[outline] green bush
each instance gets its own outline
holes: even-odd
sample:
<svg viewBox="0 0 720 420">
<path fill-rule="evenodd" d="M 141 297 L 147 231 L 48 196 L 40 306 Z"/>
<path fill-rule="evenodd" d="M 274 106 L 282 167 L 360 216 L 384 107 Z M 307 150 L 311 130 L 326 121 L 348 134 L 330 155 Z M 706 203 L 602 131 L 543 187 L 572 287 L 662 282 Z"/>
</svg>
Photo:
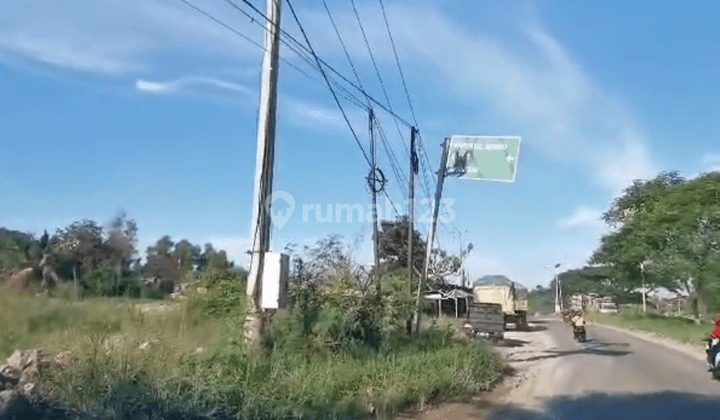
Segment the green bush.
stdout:
<svg viewBox="0 0 720 420">
<path fill-rule="evenodd" d="M 115 270 L 107 269 L 92 270 L 79 280 L 83 290 L 83 296 L 105 296 L 109 297 L 120 296 L 125 296 L 139 299 L 142 295 L 142 290 L 144 286 L 141 281 L 136 275 L 119 276 Z"/>
<path fill-rule="evenodd" d="M 238 274 L 224 270 L 219 270 L 208 273 L 202 277 L 199 284 L 207 290 L 207 295 L 201 297 L 203 301 L 203 313 L 208 317 L 218 319 L 228 317 L 236 317 L 244 312 L 247 307 L 247 299 L 246 282 Z"/>
</svg>

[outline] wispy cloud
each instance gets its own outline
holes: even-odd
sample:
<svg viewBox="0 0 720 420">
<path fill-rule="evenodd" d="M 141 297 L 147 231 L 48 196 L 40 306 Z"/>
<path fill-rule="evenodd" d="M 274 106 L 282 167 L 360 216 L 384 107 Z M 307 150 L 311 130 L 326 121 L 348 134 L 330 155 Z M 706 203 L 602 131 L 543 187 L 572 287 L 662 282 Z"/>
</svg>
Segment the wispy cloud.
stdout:
<svg viewBox="0 0 720 420">
<path fill-rule="evenodd" d="M 109 45 L 103 47 L 91 46 L 85 49 L 79 48 L 67 40 L 52 40 L 19 34 L 0 38 L 0 51 L 25 57 L 45 64 L 82 72 L 96 72 L 111 75 L 117 75 L 130 72 L 136 72 L 144 70 L 146 66 L 128 56 L 123 52 Z M 124 48 L 130 48 L 127 44 Z"/>
<path fill-rule="evenodd" d="M 185 60 L 183 66 L 202 68 L 204 62 L 212 61 L 216 65 L 238 64 L 258 55 L 258 49 L 179 2 L 167 2 L 156 0 L 127 0 L 120 2 L 99 2 L 91 0 L 75 0 L 72 7 L 52 0 L 0 1 L 0 15 L 4 18 L 0 29 L 0 51 L 69 70 L 113 76 L 138 73 L 153 69 L 158 57 L 171 58 L 210 57 L 214 60 Z M 228 19 L 249 36 L 260 39 L 260 30 L 244 20 Z M 226 5 L 219 3 L 203 5 L 204 9 L 217 16 L 235 16 Z"/>
<path fill-rule="evenodd" d="M 558 228 L 567 232 L 581 231 L 588 232 L 596 232 L 604 229 L 605 225 L 602 219 L 602 213 L 601 211 L 584 206 L 579 206 L 576 210 L 574 214 L 566 218 L 561 219 L 557 224 Z"/>
<path fill-rule="evenodd" d="M 327 105 L 317 102 L 301 99 L 297 97 L 283 97 L 279 112 L 286 112 L 291 122 L 296 125 L 318 130 L 349 131 L 347 124 L 342 114 L 337 107 Z M 344 108 L 351 123 L 355 128 L 362 126 L 363 122 L 367 117 L 358 108 L 345 106 Z"/>
<path fill-rule="evenodd" d="M 171 94 L 186 90 L 202 89 L 210 87 L 217 90 L 247 95 L 253 94 L 252 90 L 240 84 L 210 77 L 195 77 L 190 76 L 164 82 L 143 80 L 141 79 L 137 80 L 135 85 L 138 90 L 149 93 L 156 94 Z"/>
</svg>

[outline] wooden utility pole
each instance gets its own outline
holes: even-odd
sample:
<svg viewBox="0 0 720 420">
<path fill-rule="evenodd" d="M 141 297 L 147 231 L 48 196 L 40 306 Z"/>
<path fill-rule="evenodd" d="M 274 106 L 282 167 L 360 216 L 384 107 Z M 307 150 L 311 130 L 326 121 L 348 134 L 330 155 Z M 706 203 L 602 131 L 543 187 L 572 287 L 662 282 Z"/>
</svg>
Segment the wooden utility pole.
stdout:
<svg viewBox="0 0 720 420">
<path fill-rule="evenodd" d="M 256 173 L 254 189 L 253 223 L 251 234 L 253 240 L 250 270 L 247 283 L 247 293 L 252 305 L 252 313 L 250 319 L 247 338 L 254 341 L 262 331 L 264 326 L 261 302 L 263 270 L 265 261 L 265 253 L 269 251 L 271 220 L 271 199 L 273 178 L 276 124 L 277 92 L 280 37 L 280 22 L 281 0 L 267 0 L 266 7 L 267 22 L 264 41 L 265 49 L 262 66 L 262 81 L 259 111 L 256 165 Z"/>
<path fill-rule="evenodd" d="M 424 262 L 422 275 L 417 289 L 415 315 L 415 331 L 419 332 L 420 328 L 421 316 L 420 304 L 421 306 L 422 295 L 428 275 L 430 259 L 432 254 L 432 250 L 436 229 L 439 210 L 442 195 L 443 187 L 446 171 L 449 147 L 449 142 L 446 138 L 442 145 L 442 153 L 439 171 L 437 181 L 432 220 L 430 231 L 428 236 L 426 257 Z"/>
<path fill-rule="evenodd" d="M 373 231 L 374 269 L 374 279 L 376 286 L 377 299 L 381 301 L 380 257 L 379 259 L 379 239 L 377 213 L 377 193 L 378 191 L 377 184 L 376 147 L 374 133 L 374 113 L 372 109 L 369 110 L 369 126 L 370 148 L 372 162 L 371 163 L 371 173 L 370 184 L 372 196 L 372 215 Z"/>
<path fill-rule="evenodd" d="M 413 248 L 414 226 L 414 191 L 415 181 L 414 177 L 416 169 L 415 138 L 416 132 L 415 127 L 411 127 L 411 134 L 409 176 L 409 198 L 408 227 L 408 259 L 407 263 L 408 277 L 410 292 L 412 295 L 413 261 Z M 410 318 L 407 323 L 408 334 L 412 332 L 412 321 Z"/>
</svg>

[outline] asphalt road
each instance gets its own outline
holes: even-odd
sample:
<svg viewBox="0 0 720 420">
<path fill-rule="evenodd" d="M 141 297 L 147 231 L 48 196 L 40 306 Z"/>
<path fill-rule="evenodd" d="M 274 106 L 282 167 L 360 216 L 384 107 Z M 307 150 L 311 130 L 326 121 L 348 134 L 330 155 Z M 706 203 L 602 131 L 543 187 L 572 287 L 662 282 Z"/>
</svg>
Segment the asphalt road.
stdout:
<svg viewBox="0 0 720 420">
<path fill-rule="evenodd" d="M 518 351 L 506 353 L 509 360 L 515 357 L 535 372 L 530 378 L 532 399 L 538 403 L 531 407 L 526 405 L 527 400 L 514 402 L 511 397 L 506 405 L 485 410 L 482 417 L 492 419 L 582 419 L 586 420 L 605 419 L 673 419 L 720 418 L 720 381 L 713 380 L 708 365 L 675 350 L 599 326 L 588 326 L 588 340 L 582 344 L 574 340 L 570 328 L 557 318 L 534 319 L 535 332 L 517 333 L 519 342 L 529 344 L 541 334 L 553 341 L 552 347 L 535 353 Z"/>
</svg>

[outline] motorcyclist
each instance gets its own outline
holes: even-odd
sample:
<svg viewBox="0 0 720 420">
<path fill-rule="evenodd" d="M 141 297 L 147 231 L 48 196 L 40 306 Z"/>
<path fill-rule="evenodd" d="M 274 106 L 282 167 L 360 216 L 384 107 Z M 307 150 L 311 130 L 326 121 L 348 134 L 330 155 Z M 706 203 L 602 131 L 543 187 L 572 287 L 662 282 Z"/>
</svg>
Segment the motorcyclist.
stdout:
<svg viewBox="0 0 720 420">
<path fill-rule="evenodd" d="M 706 351 L 708 355 L 708 362 L 714 366 L 714 362 L 716 355 L 718 351 L 718 345 L 720 342 L 720 315 L 718 315 L 713 331 L 710 334 L 706 348 Z"/>
<path fill-rule="evenodd" d="M 711 331 L 710 338 L 711 340 L 720 339 L 720 315 L 718 315 L 716 319 L 715 327 L 712 332 Z"/>
<path fill-rule="evenodd" d="M 585 323 L 584 317 L 582 316 L 582 312 L 579 311 L 574 314 L 573 314 L 571 318 L 571 322 L 573 327 L 576 328 L 584 327 Z"/>
</svg>

